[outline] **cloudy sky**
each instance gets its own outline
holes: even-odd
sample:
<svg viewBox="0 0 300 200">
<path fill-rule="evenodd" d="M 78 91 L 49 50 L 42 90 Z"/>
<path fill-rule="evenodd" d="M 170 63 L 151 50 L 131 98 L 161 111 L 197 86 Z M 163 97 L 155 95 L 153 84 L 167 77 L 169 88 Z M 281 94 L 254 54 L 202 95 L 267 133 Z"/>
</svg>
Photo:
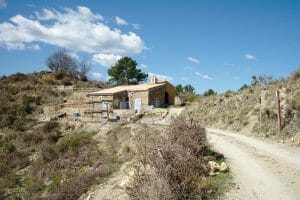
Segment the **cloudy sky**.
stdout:
<svg viewBox="0 0 300 200">
<path fill-rule="evenodd" d="M 72 55 L 89 59 L 92 65 L 91 79 L 105 80 L 107 76 L 107 69 L 123 56 L 130 56 L 138 62 L 140 68 L 151 75 L 156 75 L 162 79 L 166 79 L 175 84 L 192 84 L 200 94 L 209 87 L 219 92 L 229 89 L 235 90 L 245 83 L 249 83 L 252 75 L 267 74 L 277 78 L 287 75 L 300 68 L 300 1 L 294 0 L 275 0 L 269 1 L 253 0 L 249 1 L 231 0 L 218 1 L 214 0 L 168 1 L 157 0 L 149 1 L 132 0 L 62 1 L 56 0 L 50 1 L 0 0 L 0 75 L 7 75 L 18 72 L 29 72 L 46 70 L 45 61 L 49 55 L 58 49 L 67 49 Z"/>
</svg>

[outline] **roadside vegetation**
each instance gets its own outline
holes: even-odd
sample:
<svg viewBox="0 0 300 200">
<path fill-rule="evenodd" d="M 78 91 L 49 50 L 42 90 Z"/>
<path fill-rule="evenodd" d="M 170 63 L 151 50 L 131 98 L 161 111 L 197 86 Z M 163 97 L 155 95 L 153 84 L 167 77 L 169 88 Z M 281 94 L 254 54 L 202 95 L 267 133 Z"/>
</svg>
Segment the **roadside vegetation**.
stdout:
<svg viewBox="0 0 300 200">
<path fill-rule="evenodd" d="M 208 91 L 204 93 L 208 95 L 199 96 L 193 104 L 185 110 L 184 116 L 190 116 L 196 120 L 198 120 L 205 126 L 210 126 L 237 131 L 241 131 L 250 132 L 267 137 L 282 138 L 299 137 L 298 133 L 300 132 L 300 87 L 299 70 L 297 70 L 288 77 L 279 79 L 274 79 L 270 76 L 260 75 L 262 76 L 253 76 L 250 85 L 245 84 L 236 92 L 229 90 L 222 94 L 217 95 Z M 281 131 L 279 132 L 277 121 L 277 110 L 276 93 L 277 89 L 280 93 L 281 103 L 281 113 L 283 122 Z M 261 112 L 261 126 L 260 123 L 260 110 Z M 260 107 L 260 96 L 262 103 Z"/>
<path fill-rule="evenodd" d="M 178 84 L 175 88 L 175 93 L 184 103 L 187 102 L 191 102 L 195 101 L 198 97 L 198 96 L 195 91 L 195 88 L 190 84 L 184 85 L 184 86 L 180 84 Z"/>
<path fill-rule="evenodd" d="M 192 121 L 188 123 L 183 117 L 176 117 L 172 122 L 165 133 L 158 137 L 151 137 L 151 133 L 147 133 L 141 134 L 137 142 L 138 147 L 137 158 L 139 164 L 136 170 L 133 183 L 126 189 L 131 199 L 205 199 L 213 198 L 221 187 L 217 185 L 212 186 L 211 179 L 220 180 L 220 178 L 209 178 L 209 168 L 207 167 L 208 157 L 215 159 L 213 152 L 210 151 L 207 142 L 205 129 L 197 123 Z"/>
</svg>

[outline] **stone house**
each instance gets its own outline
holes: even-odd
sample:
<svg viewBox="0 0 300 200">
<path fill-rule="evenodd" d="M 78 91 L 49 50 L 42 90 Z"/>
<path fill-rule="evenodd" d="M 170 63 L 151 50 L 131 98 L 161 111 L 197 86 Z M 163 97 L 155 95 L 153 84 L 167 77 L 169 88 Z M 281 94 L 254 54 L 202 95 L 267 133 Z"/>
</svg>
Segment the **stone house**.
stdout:
<svg viewBox="0 0 300 200">
<path fill-rule="evenodd" d="M 109 105 L 113 109 L 124 109 L 131 110 L 146 111 L 152 108 L 165 107 L 168 105 L 174 105 L 175 101 L 175 88 L 173 85 L 166 81 L 159 82 L 156 77 L 152 77 L 151 82 L 137 85 L 126 85 L 105 89 L 99 91 L 93 92 L 88 94 L 89 100 L 90 102 L 101 103 L 106 103 L 105 106 Z"/>
</svg>

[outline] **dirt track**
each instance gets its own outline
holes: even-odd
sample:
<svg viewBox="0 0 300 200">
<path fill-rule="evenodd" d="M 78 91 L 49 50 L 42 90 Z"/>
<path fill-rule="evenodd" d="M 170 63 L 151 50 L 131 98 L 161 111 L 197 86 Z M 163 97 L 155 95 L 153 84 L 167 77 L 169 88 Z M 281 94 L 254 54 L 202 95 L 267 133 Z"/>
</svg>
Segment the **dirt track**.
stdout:
<svg viewBox="0 0 300 200">
<path fill-rule="evenodd" d="M 216 150 L 224 155 L 231 169 L 236 186 L 226 193 L 224 199 L 243 200 L 241 199 L 254 200 L 300 200 L 300 149 L 289 147 L 282 145 L 269 143 L 264 141 L 240 134 L 214 129 L 207 129 L 209 141 L 215 150 Z"/>
</svg>

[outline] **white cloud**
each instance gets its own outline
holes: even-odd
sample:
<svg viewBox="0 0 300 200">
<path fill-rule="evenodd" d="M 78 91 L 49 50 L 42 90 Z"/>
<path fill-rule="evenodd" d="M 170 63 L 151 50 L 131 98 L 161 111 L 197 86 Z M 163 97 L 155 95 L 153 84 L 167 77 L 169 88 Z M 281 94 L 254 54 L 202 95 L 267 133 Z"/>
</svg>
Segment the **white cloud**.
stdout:
<svg viewBox="0 0 300 200">
<path fill-rule="evenodd" d="M 102 74 L 98 72 L 90 71 L 88 74 L 88 75 L 90 78 L 99 79 L 103 78 L 103 75 Z"/>
<path fill-rule="evenodd" d="M 108 68 L 114 65 L 121 57 L 120 55 L 108 54 L 94 54 L 92 60 L 96 62 L 101 64 L 103 67 L 107 67 Z"/>
<path fill-rule="evenodd" d="M 73 52 L 69 51 L 68 54 L 73 57 L 79 60 L 80 59 L 76 52 Z"/>
<path fill-rule="evenodd" d="M 65 13 L 62 13 L 54 9 L 50 10 L 51 9 L 43 9 L 42 12 L 35 12 L 36 18 L 39 20 L 46 20 L 44 21 L 51 20 L 57 20 L 60 22 L 68 22 L 75 19 L 81 21 L 90 21 L 103 20 L 103 16 L 102 16 L 99 14 L 94 14 L 89 8 L 81 6 L 79 6 L 78 5 L 77 10 L 69 9 L 71 8 L 66 8 L 64 9 Z"/>
<path fill-rule="evenodd" d="M 153 77 L 153 76 L 157 77 L 160 81 L 166 81 L 164 80 L 168 81 L 172 81 L 174 79 L 170 76 L 162 75 L 149 72 L 148 74 L 149 78 Z"/>
<path fill-rule="evenodd" d="M 19 14 L 13 17 L 8 21 L 0 23 L 0 45 L 10 49 L 16 49 L 20 50 L 25 49 L 34 42 L 39 42 L 48 44 L 73 51 L 79 51 L 96 54 L 109 54 L 122 55 L 139 54 L 146 48 L 144 42 L 139 36 L 132 32 L 125 33 L 118 29 L 112 29 L 102 21 L 103 17 L 100 15 L 92 12 L 89 8 L 79 6 L 74 10 L 66 7 L 63 11 L 44 9 L 40 12 L 36 12 L 34 18 L 25 17 Z"/>
<path fill-rule="evenodd" d="M 118 25 L 128 25 L 128 22 L 124 19 L 121 18 L 117 16 L 116 15 L 115 20 Z"/>
<path fill-rule="evenodd" d="M 187 60 L 194 63 L 198 64 L 201 62 L 197 59 L 192 57 L 187 57 Z"/>
<path fill-rule="evenodd" d="M 32 44 L 28 46 L 29 49 L 38 50 L 40 50 L 40 46 L 37 44 Z"/>
<path fill-rule="evenodd" d="M 199 73 L 201 72 L 196 72 L 195 74 L 203 79 L 209 80 L 213 80 L 212 77 L 208 76 L 210 75 Z"/>
<path fill-rule="evenodd" d="M 257 58 L 253 55 L 246 53 L 248 54 L 243 55 L 245 56 L 245 59 L 250 60 L 257 60 Z"/>
<path fill-rule="evenodd" d="M 8 5 L 7 4 L 5 0 L 0 0 L 0 9 L 4 8 Z"/>
<path fill-rule="evenodd" d="M 21 43 L 19 43 L 7 42 L 5 45 L 5 47 L 9 50 L 25 50 L 26 48 L 25 44 Z"/>
<path fill-rule="evenodd" d="M 142 63 L 141 65 L 140 63 L 140 67 L 144 69 L 147 69 L 149 67 L 147 65 Z"/>
<path fill-rule="evenodd" d="M 132 24 L 133 28 L 137 30 L 140 30 L 141 27 L 140 24 Z"/>
</svg>

